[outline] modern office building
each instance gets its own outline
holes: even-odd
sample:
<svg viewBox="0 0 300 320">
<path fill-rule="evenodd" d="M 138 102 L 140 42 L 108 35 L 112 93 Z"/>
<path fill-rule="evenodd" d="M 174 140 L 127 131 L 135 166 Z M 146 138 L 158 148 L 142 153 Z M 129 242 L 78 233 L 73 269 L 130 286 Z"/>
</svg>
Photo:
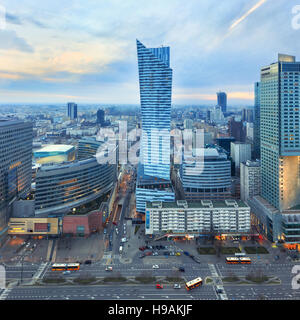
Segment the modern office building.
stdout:
<svg viewBox="0 0 300 320">
<path fill-rule="evenodd" d="M 67 116 L 72 120 L 73 120 L 77 119 L 78 115 L 77 114 L 77 104 L 75 103 L 71 102 L 67 104 Z"/>
<path fill-rule="evenodd" d="M 223 199 L 227 199 L 231 197 L 230 186 L 231 188 L 231 162 L 228 160 L 226 155 L 217 151 L 217 149 L 211 148 L 196 149 L 198 150 L 196 156 L 192 156 L 191 154 L 185 153 L 180 173 L 181 180 L 186 200 L 191 201 L 198 201 L 202 199 L 218 200 Z"/>
<path fill-rule="evenodd" d="M 240 165 L 242 162 L 246 162 L 247 160 L 251 160 L 251 144 L 238 142 L 231 142 L 231 149 L 230 154 L 232 159 L 235 164 L 235 167 L 238 171 L 240 167 Z"/>
<path fill-rule="evenodd" d="M 116 178 L 116 165 L 110 164 L 98 164 L 96 157 L 80 161 L 54 165 L 45 165 L 40 168 L 36 175 L 35 211 L 36 215 L 55 213 L 67 213 L 74 208 L 82 205 L 98 198 L 112 189 Z"/>
<path fill-rule="evenodd" d="M 71 145 L 47 145 L 42 148 L 34 152 L 34 156 L 35 162 L 39 164 L 54 163 L 58 163 L 70 161 L 74 161 L 75 159 L 75 147 Z"/>
<path fill-rule="evenodd" d="M 0 119 L 0 241 L 1 241 L 2 236 L 6 234 L 9 218 L 11 214 L 12 206 L 14 200 L 27 196 L 30 191 L 32 172 L 32 152 L 33 130 L 32 123 L 22 121 L 13 119 L 8 119 Z"/>
<path fill-rule="evenodd" d="M 254 107 L 254 140 L 253 138 L 254 144 L 254 158 L 260 159 L 260 82 L 256 82 L 254 85 L 255 98 Z"/>
<path fill-rule="evenodd" d="M 105 114 L 104 110 L 100 109 L 97 112 L 97 120 L 96 122 L 102 126 L 105 124 Z"/>
<path fill-rule="evenodd" d="M 261 69 L 260 94 L 260 130 L 262 190 L 261 194 L 263 201 L 259 198 L 252 204 L 253 210 L 264 226 L 268 237 L 274 241 L 282 239 L 289 243 L 300 243 L 299 239 L 300 227 L 298 223 L 300 211 L 300 174 L 299 170 L 300 158 L 300 148 L 299 111 L 300 107 L 299 100 L 300 62 L 297 62 L 294 56 L 278 54 L 278 61 L 267 66 Z M 294 237 L 289 237 L 288 232 L 294 233 Z M 262 208 L 270 208 L 274 208 L 268 211 Z M 289 219 L 289 215 L 294 217 Z M 295 233 L 299 233 L 296 238 Z"/>
<path fill-rule="evenodd" d="M 218 106 L 220 106 L 223 113 L 227 112 L 227 94 L 224 92 L 218 92 L 217 95 L 217 102 Z"/>
<path fill-rule="evenodd" d="M 96 155 L 97 153 L 97 151 L 102 144 L 103 146 L 103 141 L 97 141 L 96 137 L 84 137 L 78 141 L 77 159 L 80 160 L 82 160 L 90 158 Z"/>
<path fill-rule="evenodd" d="M 198 236 L 203 233 L 208 233 L 213 232 L 225 236 L 229 234 L 242 235 L 250 232 L 250 207 L 246 205 L 243 201 L 229 200 L 220 201 L 202 200 L 198 202 L 189 202 L 181 200 L 176 202 L 147 202 L 146 207 L 146 211 L 145 230 L 147 235 L 158 235 L 167 234 L 174 237 Z"/>
<path fill-rule="evenodd" d="M 142 132 L 140 154 L 139 164 L 137 176 L 136 197 L 137 211 L 141 212 L 145 212 L 145 202 L 157 196 L 162 196 L 162 199 L 174 198 L 174 193 L 170 181 L 170 136 L 172 81 L 172 70 L 170 67 L 170 47 L 150 48 L 146 48 L 141 42 L 137 40 L 137 48 L 139 75 L 141 108 Z"/>
<path fill-rule="evenodd" d="M 221 124 L 219 125 L 225 124 L 226 120 L 225 122 L 224 114 L 221 107 L 217 105 L 218 106 L 214 106 L 210 111 L 210 122 L 216 124 Z"/>
<path fill-rule="evenodd" d="M 247 161 L 240 164 L 240 192 L 241 200 L 246 201 L 249 199 L 261 194 L 261 170 L 260 161 Z"/>
</svg>

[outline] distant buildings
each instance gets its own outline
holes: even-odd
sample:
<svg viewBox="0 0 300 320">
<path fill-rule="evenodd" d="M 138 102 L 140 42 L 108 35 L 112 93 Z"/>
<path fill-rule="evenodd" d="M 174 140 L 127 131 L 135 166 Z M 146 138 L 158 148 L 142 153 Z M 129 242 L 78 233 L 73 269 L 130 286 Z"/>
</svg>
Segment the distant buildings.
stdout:
<svg viewBox="0 0 300 320">
<path fill-rule="evenodd" d="M 240 164 L 240 194 L 241 198 L 243 201 L 247 201 L 249 199 L 261 194 L 261 170 L 260 161 L 247 161 Z"/>
<path fill-rule="evenodd" d="M 214 232 L 218 234 L 222 234 L 233 233 L 237 235 L 241 235 L 250 231 L 250 208 L 242 201 L 229 200 L 221 201 L 202 200 L 198 202 L 188 202 L 183 200 L 175 202 L 147 202 L 146 207 L 146 215 L 145 230 L 147 235 L 156 235 L 167 234 L 172 237 L 184 236 L 197 236 L 202 233 L 207 233 Z"/>
<path fill-rule="evenodd" d="M 71 102 L 67 104 L 67 116 L 72 120 L 74 120 L 78 118 L 77 111 L 77 104 L 72 102 Z"/>
<path fill-rule="evenodd" d="M 224 113 L 228 112 L 227 111 L 227 94 L 224 92 L 218 92 L 217 95 L 217 102 L 218 106 L 222 107 L 221 108 L 221 111 Z"/>
<path fill-rule="evenodd" d="M 241 142 L 245 142 L 246 138 L 246 128 L 243 123 L 243 121 L 236 121 L 232 116 L 228 122 L 228 132 L 230 136 L 235 138 L 235 140 Z"/>
<path fill-rule="evenodd" d="M 145 212 L 145 206 L 147 201 L 163 200 L 171 201 L 175 197 L 170 180 L 170 137 L 172 78 L 172 70 L 170 67 L 170 47 L 150 48 L 146 48 L 141 42 L 137 40 L 137 47 L 139 74 L 142 123 L 142 132 L 140 154 L 140 158 L 137 175 L 136 194 L 136 208 L 138 212 Z"/>
<path fill-rule="evenodd" d="M 230 151 L 231 157 L 232 159 L 235 164 L 235 167 L 236 171 L 239 171 L 240 167 L 240 165 L 242 162 L 246 162 L 247 160 L 251 160 L 251 144 L 238 142 L 231 142 L 231 153 Z"/>
<path fill-rule="evenodd" d="M 218 152 L 217 149 L 209 148 L 203 149 L 198 149 L 198 156 L 194 157 L 191 155 L 184 155 L 183 163 L 181 167 L 180 175 L 185 195 L 185 199 L 189 201 L 198 201 L 202 199 L 208 199 L 213 200 L 222 199 L 226 199 L 231 197 L 230 189 L 231 185 L 231 162 L 228 160 L 226 155 Z"/>
<path fill-rule="evenodd" d="M 105 124 L 105 114 L 104 110 L 100 109 L 97 112 L 97 119 L 96 123 L 102 126 Z"/>
<path fill-rule="evenodd" d="M 0 119 L 0 242 L 7 231 L 7 226 L 8 220 L 11 214 L 13 201 L 19 198 L 26 197 L 30 192 L 32 172 L 32 152 L 33 130 L 32 123 L 11 119 Z"/>
<path fill-rule="evenodd" d="M 223 112 L 220 106 L 216 105 L 218 106 L 214 106 L 210 111 L 210 122 L 216 124 L 221 124 L 219 125 L 225 124 L 225 120 Z"/>
</svg>

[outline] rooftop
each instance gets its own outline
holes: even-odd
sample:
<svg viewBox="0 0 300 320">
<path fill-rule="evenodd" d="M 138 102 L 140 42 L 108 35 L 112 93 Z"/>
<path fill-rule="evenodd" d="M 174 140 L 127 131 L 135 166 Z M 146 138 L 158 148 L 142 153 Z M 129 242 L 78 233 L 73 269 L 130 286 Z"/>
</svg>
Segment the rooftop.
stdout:
<svg viewBox="0 0 300 320">
<path fill-rule="evenodd" d="M 43 153 L 56 152 L 60 152 L 65 153 L 73 150 L 74 148 L 74 146 L 70 145 L 47 145 L 42 148 L 36 151 L 36 153 Z"/>
<path fill-rule="evenodd" d="M 146 208 L 150 209 L 157 208 L 168 209 L 175 208 L 173 209 L 182 208 L 195 208 L 193 209 L 202 208 L 249 208 L 247 204 L 244 202 L 240 200 L 203 200 L 199 202 L 189 202 L 182 200 L 175 202 L 147 202 L 146 204 Z"/>
</svg>

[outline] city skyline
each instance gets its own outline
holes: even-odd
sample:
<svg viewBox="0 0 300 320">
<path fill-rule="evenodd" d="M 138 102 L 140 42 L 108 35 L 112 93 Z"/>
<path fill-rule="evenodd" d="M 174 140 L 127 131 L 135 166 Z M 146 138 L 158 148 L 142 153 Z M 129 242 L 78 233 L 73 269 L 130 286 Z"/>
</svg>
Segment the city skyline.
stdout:
<svg viewBox="0 0 300 320">
<path fill-rule="evenodd" d="M 2 41 L 0 71 L 2 101 L 6 103 L 33 103 L 37 102 L 58 103 L 73 101 L 80 103 L 105 103 L 138 104 L 138 71 L 135 64 L 136 54 L 133 43 L 137 38 L 151 46 L 167 44 L 173 48 L 172 65 L 177 71 L 174 80 L 173 104 L 216 104 L 215 92 L 222 91 L 228 93 L 228 105 L 252 105 L 254 100 L 253 84 L 259 76 L 258 68 L 276 59 L 277 53 L 285 52 L 295 56 L 300 46 L 296 40 L 300 31 L 292 28 L 292 9 L 295 4 L 286 5 L 285 1 L 280 0 L 275 3 L 268 0 L 239 1 L 235 0 L 227 1 L 225 5 L 215 1 L 206 2 L 191 1 L 182 8 L 180 1 L 164 2 L 126 2 L 114 1 L 104 5 L 90 1 L 86 4 L 82 1 L 66 1 L 60 7 L 56 1 L 38 4 L 31 0 L 27 0 L 21 7 L 17 1 L 3 1 L 2 5 L 6 12 L 6 27 L 0 31 Z M 264 16 L 270 16 L 274 18 L 266 20 Z M 284 23 L 276 24 L 277 19 Z"/>
</svg>

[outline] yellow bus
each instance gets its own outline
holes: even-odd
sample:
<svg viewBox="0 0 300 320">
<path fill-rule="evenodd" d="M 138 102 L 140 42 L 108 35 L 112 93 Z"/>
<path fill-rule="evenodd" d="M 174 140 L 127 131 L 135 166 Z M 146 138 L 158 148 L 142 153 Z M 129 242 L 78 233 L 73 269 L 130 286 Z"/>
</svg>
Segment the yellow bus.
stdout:
<svg viewBox="0 0 300 320">
<path fill-rule="evenodd" d="M 201 285 L 202 285 L 203 282 L 201 277 L 199 277 L 186 283 L 186 288 L 188 291 L 193 289 Z"/>
<path fill-rule="evenodd" d="M 226 263 L 229 264 L 238 264 L 240 262 L 240 258 L 236 257 L 227 257 L 226 259 Z"/>
<path fill-rule="evenodd" d="M 67 270 L 71 271 L 75 271 L 80 269 L 80 264 L 78 263 L 74 263 L 62 264 L 56 263 L 52 265 L 52 271 L 67 271 Z"/>
</svg>

